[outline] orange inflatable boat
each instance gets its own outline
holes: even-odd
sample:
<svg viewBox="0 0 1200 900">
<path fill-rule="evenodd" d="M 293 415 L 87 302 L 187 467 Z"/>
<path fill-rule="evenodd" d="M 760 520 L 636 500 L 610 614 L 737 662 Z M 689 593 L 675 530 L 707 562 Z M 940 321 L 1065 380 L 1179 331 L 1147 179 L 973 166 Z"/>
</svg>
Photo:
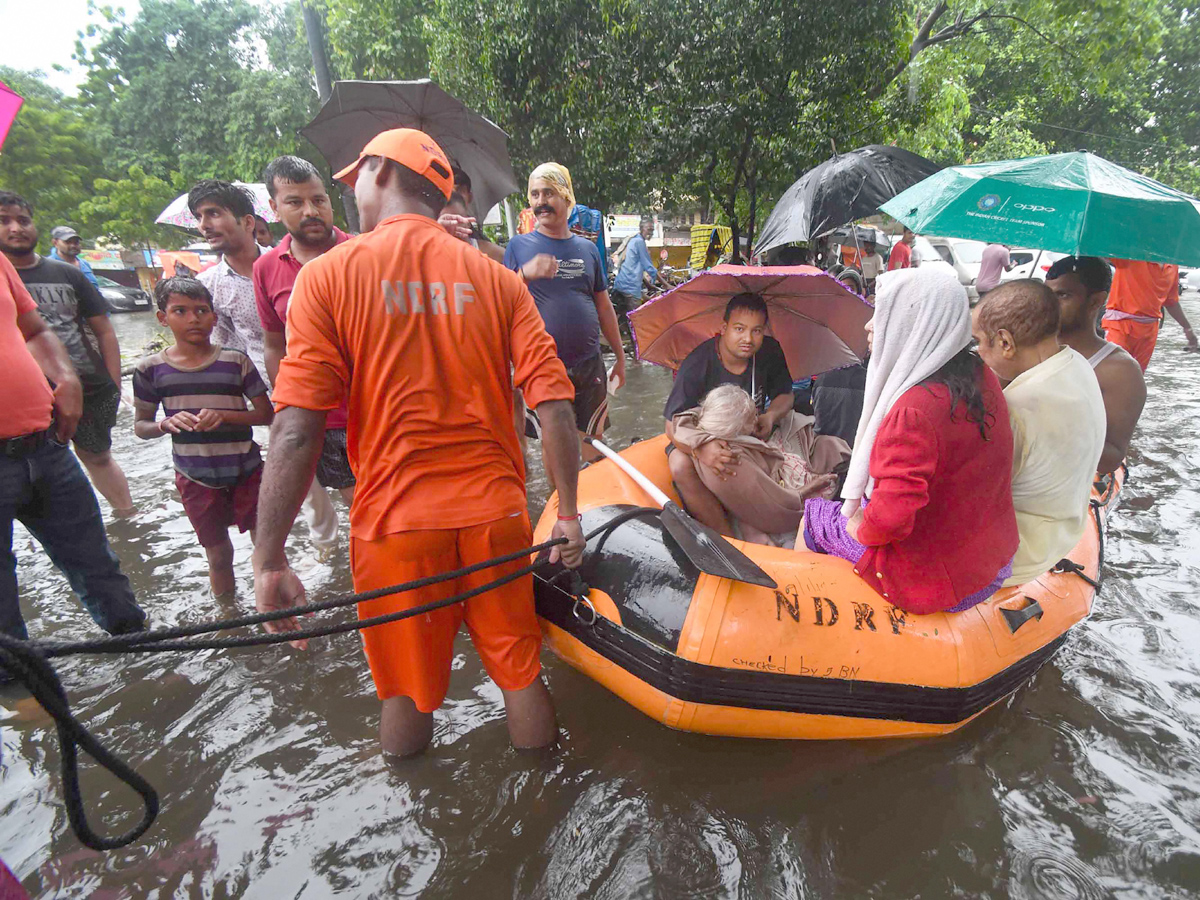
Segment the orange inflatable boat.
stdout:
<svg viewBox="0 0 1200 900">
<path fill-rule="evenodd" d="M 676 729 L 716 735 L 788 739 L 839 739 L 937 735 L 953 732 L 1017 689 L 1062 646 L 1071 627 L 1089 615 L 1101 575 L 1106 515 L 1120 487 L 1120 475 L 1093 496 L 1089 527 L 1067 562 L 1025 586 L 1006 588 L 966 612 L 912 615 L 893 607 L 854 574 L 851 564 L 840 558 L 732 541 L 777 582 L 776 590 L 701 574 L 664 531 L 649 496 L 610 461 L 604 460 L 580 472 L 579 503 L 585 534 L 611 524 L 590 541 L 580 573 L 589 590 L 587 602 L 578 602 L 567 579 L 546 574 L 535 581 L 537 608 L 549 646 L 561 658 L 654 719 Z M 633 445 L 620 454 L 676 500 L 665 455 L 666 436 Z M 538 542 L 547 538 L 555 520 L 558 502 L 552 497 L 535 532 Z"/>
</svg>

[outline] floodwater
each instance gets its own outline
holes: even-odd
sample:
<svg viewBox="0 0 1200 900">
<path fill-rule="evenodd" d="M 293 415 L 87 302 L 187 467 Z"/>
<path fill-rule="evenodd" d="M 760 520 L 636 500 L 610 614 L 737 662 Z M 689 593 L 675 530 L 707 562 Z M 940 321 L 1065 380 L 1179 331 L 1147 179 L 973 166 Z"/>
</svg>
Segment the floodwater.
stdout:
<svg viewBox="0 0 1200 900">
<path fill-rule="evenodd" d="M 178 655 L 77 658 L 61 661 L 61 675 L 79 716 L 160 790 L 163 810 L 150 833 L 135 845 L 106 855 L 84 849 L 69 831 L 63 810 L 54 730 L 10 693 L 0 695 L 0 854 L 35 898 L 124 898 L 525 897 L 534 898 L 1005 898 L 1200 897 L 1200 520 L 1200 357 L 1183 354 L 1179 329 L 1169 322 L 1150 370 L 1150 399 L 1131 460 L 1131 477 L 1111 522 L 1106 585 L 1091 620 L 1078 627 L 1064 650 L 1015 696 L 950 738 L 895 743 L 811 744 L 723 739 L 675 733 L 651 721 L 547 653 L 543 656 L 564 734 L 556 752 L 519 754 L 509 748 L 500 700 L 465 638 L 429 754 L 396 767 L 385 764 L 377 750 L 377 704 L 355 634 L 313 641 L 307 653 L 272 647 Z M 114 447 L 131 480 L 140 516 L 108 526 L 113 545 L 155 624 L 192 623 L 245 611 L 252 605 L 248 541 L 236 540 L 242 595 L 235 608 L 220 608 L 208 597 L 203 558 L 173 490 L 167 441 L 138 442 L 123 408 Z M 81 638 L 98 632 L 44 557 L 20 530 L 16 541 L 25 608 L 33 637 Z M 668 379 L 661 370 L 636 366 L 613 411 L 615 442 L 655 434 Z M 140 811 L 131 793 L 88 765 L 83 787 L 96 820 L 115 831 Z M 344 559 L 328 566 L 311 559 L 300 523 L 291 552 L 312 595 L 320 598 L 352 589 Z M 157 329 L 149 315 L 116 317 L 124 348 L 134 351 Z M 535 510 L 545 488 L 535 465 L 531 502 Z M 1200 314 L 1194 293 L 1184 300 L 1195 321 Z"/>
</svg>

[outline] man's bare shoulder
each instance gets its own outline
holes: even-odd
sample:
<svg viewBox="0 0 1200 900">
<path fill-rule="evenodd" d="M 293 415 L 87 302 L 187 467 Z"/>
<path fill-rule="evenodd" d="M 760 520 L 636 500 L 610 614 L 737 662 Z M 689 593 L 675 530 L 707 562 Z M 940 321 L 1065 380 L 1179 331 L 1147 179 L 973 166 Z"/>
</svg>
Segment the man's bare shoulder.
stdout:
<svg viewBox="0 0 1200 900">
<path fill-rule="evenodd" d="M 1108 405 L 1114 403 L 1127 404 L 1140 410 L 1145 401 L 1146 389 L 1144 374 L 1139 363 L 1123 348 L 1118 347 L 1095 367 L 1095 374 L 1102 393 Z"/>
<path fill-rule="evenodd" d="M 1095 367 L 1096 377 L 1103 383 L 1118 379 L 1123 382 L 1130 381 L 1144 384 L 1144 376 L 1140 364 L 1124 348 L 1117 345 L 1113 345 L 1115 349 L 1109 352 L 1108 356 Z"/>
</svg>

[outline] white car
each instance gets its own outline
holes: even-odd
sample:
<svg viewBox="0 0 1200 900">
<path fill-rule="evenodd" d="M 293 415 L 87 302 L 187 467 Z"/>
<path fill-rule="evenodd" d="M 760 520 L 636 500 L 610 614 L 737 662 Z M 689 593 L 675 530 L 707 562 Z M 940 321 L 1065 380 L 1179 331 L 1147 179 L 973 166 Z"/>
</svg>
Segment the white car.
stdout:
<svg viewBox="0 0 1200 900">
<path fill-rule="evenodd" d="M 930 240 L 918 235 L 913 245 L 913 263 L 923 268 L 936 266 L 942 267 L 955 276 L 963 284 L 962 273 L 950 262 L 945 257 Z M 973 303 L 978 299 L 973 284 L 967 287 L 968 295 Z"/>
<path fill-rule="evenodd" d="M 932 237 L 927 237 L 926 241 L 934 251 L 942 260 L 953 268 L 960 282 L 965 288 L 972 303 L 978 300 L 976 281 L 978 277 L 985 243 L 973 240 Z"/>
<path fill-rule="evenodd" d="M 1058 260 L 1064 258 L 1067 254 L 1030 248 L 1015 248 L 1010 250 L 1010 258 L 1014 265 L 1012 270 L 1001 273 L 1001 284 L 1015 279 L 1033 278 L 1045 281 L 1046 274 L 1051 265 Z"/>
<path fill-rule="evenodd" d="M 1184 271 L 1182 268 L 1180 272 L 1181 284 L 1184 289 L 1196 291 L 1200 291 L 1200 268 Z"/>
</svg>

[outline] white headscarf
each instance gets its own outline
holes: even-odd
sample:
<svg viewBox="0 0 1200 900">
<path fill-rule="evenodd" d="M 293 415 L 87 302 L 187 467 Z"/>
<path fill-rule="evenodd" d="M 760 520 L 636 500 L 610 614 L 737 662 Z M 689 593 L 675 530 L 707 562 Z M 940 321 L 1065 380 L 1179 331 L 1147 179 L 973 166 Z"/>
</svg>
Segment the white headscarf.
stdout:
<svg viewBox="0 0 1200 900">
<path fill-rule="evenodd" d="M 869 459 L 880 424 L 894 403 L 909 389 L 932 375 L 969 344 L 971 339 L 970 308 L 966 293 L 954 274 L 939 266 L 895 270 L 880 275 L 877 281 L 873 347 L 867 373 L 863 406 L 848 473 L 843 489 L 843 515 L 850 517 L 859 509 L 862 497 L 869 493 Z"/>
</svg>

